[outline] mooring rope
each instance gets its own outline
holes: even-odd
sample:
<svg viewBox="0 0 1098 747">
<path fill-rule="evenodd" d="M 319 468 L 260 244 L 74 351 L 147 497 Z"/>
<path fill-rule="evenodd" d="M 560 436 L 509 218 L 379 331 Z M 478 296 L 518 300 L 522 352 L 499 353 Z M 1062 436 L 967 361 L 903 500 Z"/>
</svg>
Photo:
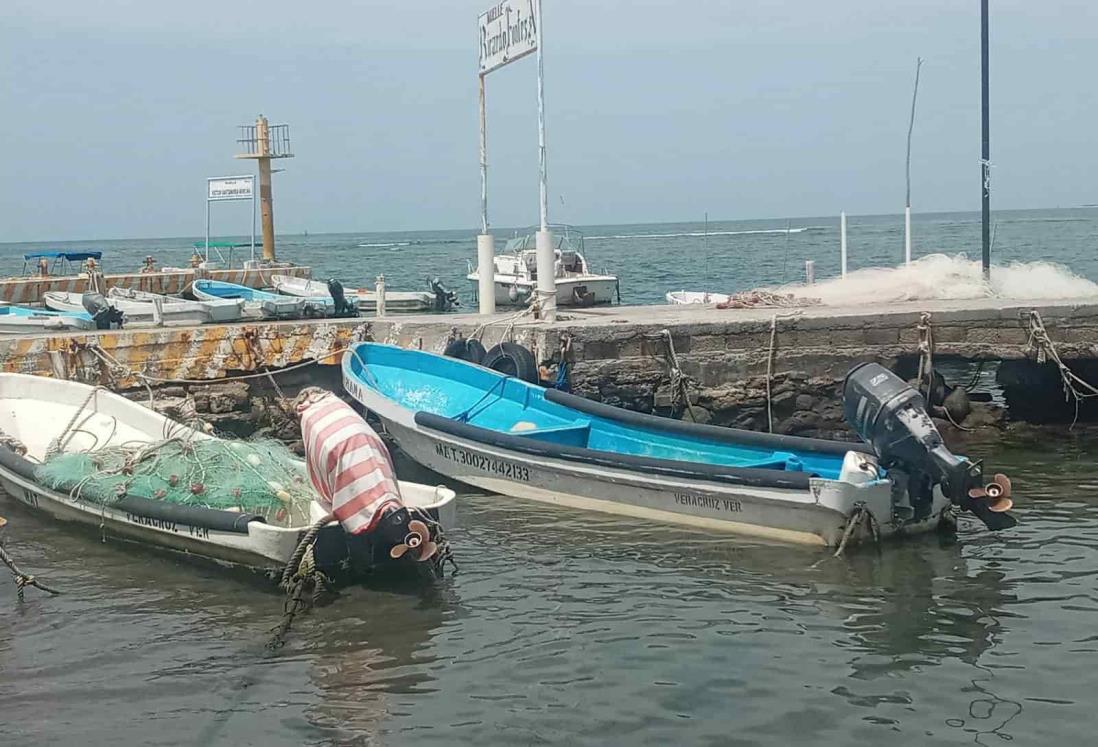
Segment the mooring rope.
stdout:
<svg viewBox="0 0 1098 747">
<path fill-rule="evenodd" d="M 1077 423 L 1079 415 L 1079 406 L 1081 400 L 1098 396 L 1098 389 L 1078 376 L 1063 362 L 1054 343 L 1049 336 L 1039 312 L 1032 308 L 1029 313 L 1029 336 L 1027 342 L 1027 348 L 1035 350 L 1038 364 L 1043 364 L 1051 360 L 1058 368 L 1062 381 L 1066 401 L 1074 397 L 1075 412 L 1072 427 Z"/>
<path fill-rule="evenodd" d="M 931 390 L 933 383 L 933 358 L 935 350 L 935 346 L 931 316 L 930 312 L 921 312 L 920 320 L 917 324 L 919 363 L 917 385 L 920 391 L 923 387 L 925 377 L 926 385 L 925 396 L 929 405 L 931 401 Z"/>
<path fill-rule="evenodd" d="M 37 580 L 35 576 L 25 573 L 15 562 L 7 552 L 1 540 L 0 543 L 0 559 L 10 570 L 17 589 L 17 598 L 19 603 L 24 602 L 24 593 L 27 586 L 37 588 L 53 596 L 60 595 L 61 592 L 50 587 Z M 7 520 L 0 516 L 0 531 L 6 526 Z"/>
<path fill-rule="evenodd" d="M 313 524 L 302 537 L 289 561 L 284 568 L 279 585 L 287 594 L 283 607 L 282 617 L 267 645 L 268 649 L 273 651 L 282 648 L 285 644 L 287 636 L 297 615 L 313 606 L 320 595 L 333 590 L 330 580 L 316 566 L 312 551 L 320 531 L 334 519 L 333 515 L 329 514 Z"/>
<path fill-rule="evenodd" d="M 669 383 L 672 399 L 671 403 L 672 409 L 676 408 L 680 400 L 693 421 L 697 422 L 689 399 L 689 390 L 688 386 L 690 379 L 682 370 L 675 348 L 672 335 L 668 328 L 660 331 L 666 342 L 669 371 Z"/>
<path fill-rule="evenodd" d="M 864 502 L 858 502 L 851 513 L 839 545 L 832 557 L 837 558 L 843 555 L 856 530 L 863 524 L 867 524 L 875 543 L 879 545 L 881 537 L 879 527 L 875 518 Z"/>
<path fill-rule="evenodd" d="M 767 359 L 766 380 L 767 415 L 768 419 L 768 431 L 773 433 L 772 387 L 773 369 L 776 341 L 776 333 L 777 315 L 773 315 L 771 321 L 769 344 Z"/>
</svg>

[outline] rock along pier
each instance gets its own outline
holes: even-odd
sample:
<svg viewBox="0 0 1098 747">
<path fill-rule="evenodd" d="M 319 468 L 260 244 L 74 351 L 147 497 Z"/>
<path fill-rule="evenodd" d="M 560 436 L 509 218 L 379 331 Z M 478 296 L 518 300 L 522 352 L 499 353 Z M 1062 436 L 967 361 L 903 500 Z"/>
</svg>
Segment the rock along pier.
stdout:
<svg viewBox="0 0 1098 747">
<path fill-rule="evenodd" d="M 841 436 L 848 433 L 842 420 L 840 389 L 844 374 L 856 363 L 876 360 L 911 379 L 929 352 L 936 370 L 960 371 L 949 384 L 960 386 L 975 367 L 969 388 L 992 390 L 961 424 L 967 427 L 1000 423 L 1006 418 L 1043 422 L 1066 422 L 1098 416 L 1084 382 L 1098 382 L 1098 299 L 1030 302 L 983 299 L 972 301 L 915 302 L 880 306 L 723 309 L 708 306 L 644 306 L 563 310 L 552 325 L 519 314 L 394 316 L 68 333 L 0 338 L 0 370 L 68 378 L 141 393 L 160 389 L 170 400 L 197 395 L 198 402 L 235 402 L 228 410 L 262 408 L 255 401 L 271 388 L 316 383 L 337 389 L 340 353 L 355 341 L 368 340 L 439 352 L 456 336 L 478 337 L 487 348 L 506 338 L 533 350 L 538 360 L 558 365 L 563 348 L 574 392 L 609 404 L 717 424 L 807 435 Z M 218 396 L 202 383 L 244 375 L 249 390 Z M 1080 378 L 1069 388 L 1065 397 L 1064 369 Z"/>
</svg>

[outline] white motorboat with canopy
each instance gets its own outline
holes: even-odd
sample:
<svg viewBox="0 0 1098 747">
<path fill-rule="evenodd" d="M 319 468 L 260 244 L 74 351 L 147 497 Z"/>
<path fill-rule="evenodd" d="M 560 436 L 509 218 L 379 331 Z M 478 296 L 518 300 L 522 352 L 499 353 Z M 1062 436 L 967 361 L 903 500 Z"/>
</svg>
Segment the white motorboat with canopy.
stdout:
<svg viewBox="0 0 1098 747">
<path fill-rule="evenodd" d="M 585 252 L 583 235 L 577 228 L 563 224 L 555 224 L 550 227 L 554 242 L 557 306 L 586 306 L 612 303 L 620 298 L 619 281 L 615 275 L 592 273 Z M 502 253 L 494 256 L 494 292 L 497 305 L 523 306 L 529 304 L 537 288 L 537 266 L 535 242 L 536 230 L 532 229 L 508 241 Z M 470 267 L 467 277 L 476 293 L 478 289 L 478 269 Z"/>
</svg>

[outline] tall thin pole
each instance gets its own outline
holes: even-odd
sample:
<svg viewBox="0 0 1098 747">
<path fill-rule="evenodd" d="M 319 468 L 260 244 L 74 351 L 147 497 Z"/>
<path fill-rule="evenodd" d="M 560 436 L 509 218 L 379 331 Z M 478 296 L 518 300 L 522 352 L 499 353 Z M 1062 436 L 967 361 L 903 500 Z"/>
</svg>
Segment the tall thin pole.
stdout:
<svg viewBox="0 0 1098 747">
<path fill-rule="evenodd" d="M 487 235 L 489 230 L 488 213 L 488 197 L 487 174 L 488 168 L 487 153 L 485 74 L 480 74 L 479 79 L 479 119 L 480 141 L 479 149 L 480 155 L 482 234 Z"/>
<path fill-rule="evenodd" d="M 542 0 L 536 0 L 538 45 L 537 46 L 537 86 L 538 108 L 539 146 L 540 206 L 540 227 L 542 231 L 548 230 L 547 164 L 544 101 L 544 76 L 543 53 L 544 42 L 542 18 Z"/>
<path fill-rule="evenodd" d="M 252 216 L 251 235 L 250 258 L 254 263 L 255 259 L 256 236 L 257 214 L 257 199 L 256 178 L 252 175 Z"/>
<path fill-rule="evenodd" d="M 917 60 L 916 72 L 907 139 L 906 163 L 905 168 L 906 192 L 905 215 L 905 264 L 910 264 L 912 257 L 911 228 L 911 185 L 910 174 L 912 137 L 916 111 L 916 105 L 921 66 L 924 62 L 920 56 Z"/>
<path fill-rule="evenodd" d="M 544 100 L 544 69 L 543 60 L 544 38 L 542 19 L 542 0 L 535 0 L 536 6 L 538 123 L 539 129 L 540 227 L 535 239 L 537 276 L 537 290 L 542 320 L 552 323 L 556 321 L 556 310 L 557 304 L 555 251 L 548 221 L 547 167 Z"/>
<path fill-rule="evenodd" d="M 480 313 L 487 315 L 495 313 L 495 289 L 494 238 L 489 232 L 487 172 L 487 150 L 485 74 L 480 74 L 479 80 L 480 161 L 481 179 L 481 212 L 482 232 L 477 238 L 477 295 Z"/>
<path fill-rule="evenodd" d="M 847 246 L 847 219 L 845 211 L 841 211 L 840 216 L 840 265 L 841 277 L 845 278 L 847 274 L 848 259 Z"/>
<path fill-rule="evenodd" d="M 990 280 L 990 155 L 989 116 L 989 16 L 988 0 L 981 0 L 981 48 L 982 122 L 982 264 L 985 279 Z"/>
</svg>

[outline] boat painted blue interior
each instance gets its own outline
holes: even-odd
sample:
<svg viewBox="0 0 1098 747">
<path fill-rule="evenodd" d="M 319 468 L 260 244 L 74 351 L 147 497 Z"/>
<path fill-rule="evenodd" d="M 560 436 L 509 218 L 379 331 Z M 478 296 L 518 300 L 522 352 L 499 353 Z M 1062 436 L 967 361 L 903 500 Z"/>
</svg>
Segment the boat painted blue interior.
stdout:
<svg viewBox="0 0 1098 747">
<path fill-rule="evenodd" d="M 560 402 L 585 403 L 569 395 L 551 395 L 556 402 L 546 398 L 547 390 L 488 369 L 448 357 L 376 343 L 360 343 L 349 352 L 344 364 L 346 374 L 409 411 L 429 413 L 495 432 L 547 443 L 659 460 L 671 460 L 709 465 L 804 472 L 832 479 L 838 478 L 846 446 L 858 450 L 856 446 L 703 426 L 685 425 L 678 421 L 642 415 L 593 403 L 582 410 Z"/>
<path fill-rule="evenodd" d="M 0 315 L 11 317 L 63 317 L 80 319 L 86 321 L 92 321 L 91 315 L 84 311 L 61 312 L 47 309 L 33 308 L 15 305 L 0 305 Z"/>
<path fill-rule="evenodd" d="M 301 303 L 302 299 L 261 290 L 228 282 L 203 279 L 198 279 L 193 282 L 193 290 L 198 294 L 223 299 L 238 299 L 254 302 L 272 302 L 284 304 L 294 304 Z M 312 298 L 304 299 L 304 303 L 310 304 L 320 307 L 328 307 L 333 306 L 333 299 L 329 298 Z"/>
</svg>

